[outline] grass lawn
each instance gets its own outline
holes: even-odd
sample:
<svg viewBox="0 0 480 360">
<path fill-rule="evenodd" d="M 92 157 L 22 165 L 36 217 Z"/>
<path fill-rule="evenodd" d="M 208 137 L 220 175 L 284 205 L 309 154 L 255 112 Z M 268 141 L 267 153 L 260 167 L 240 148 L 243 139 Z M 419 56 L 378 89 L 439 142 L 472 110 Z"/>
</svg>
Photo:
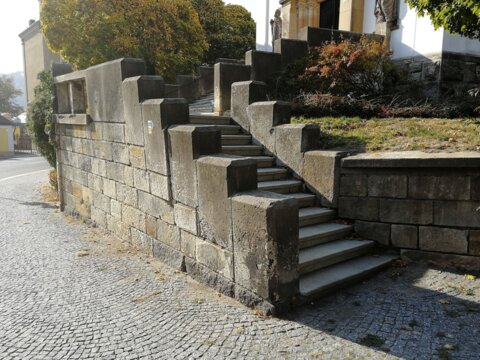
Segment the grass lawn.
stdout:
<svg viewBox="0 0 480 360">
<path fill-rule="evenodd" d="M 399 151 L 418 150 L 430 152 L 480 151 L 480 118 L 470 119 L 418 119 L 414 118 L 408 119 L 369 119 L 334 117 L 326 117 L 324 118 L 312 119 L 296 118 L 292 123 L 311 123 L 320 125 L 321 133 L 321 148 L 326 149 L 344 149 L 369 152 L 376 151 Z"/>
</svg>

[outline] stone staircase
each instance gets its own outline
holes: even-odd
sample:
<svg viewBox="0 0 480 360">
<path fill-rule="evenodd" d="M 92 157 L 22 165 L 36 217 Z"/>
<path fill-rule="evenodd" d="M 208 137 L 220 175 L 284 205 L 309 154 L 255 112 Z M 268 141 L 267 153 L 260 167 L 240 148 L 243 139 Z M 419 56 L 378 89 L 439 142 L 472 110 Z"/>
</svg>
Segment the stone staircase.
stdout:
<svg viewBox="0 0 480 360">
<path fill-rule="evenodd" d="M 221 130 L 222 152 L 226 154 L 252 158 L 257 161 L 257 173 L 258 189 L 282 194 L 297 199 L 299 204 L 299 254 L 300 292 L 303 300 L 307 301 L 326 294 L 333 290 L 356 282 L 376 272 L 389 265 L 397 256 L 375 253 L 375 241 L 357 239 L 353 238 L 353 226 L 340 223 L 337 218 L 334 210 L 317 206 L 318 201 L 315 195 L 309 193 L 303 181 L 295 178 L 289 169 L 277 166 L 274 157 L 266 154 L 263 146 L 252 144 L 252 137 L 247 133 L 229 117 L 210 114 L 201 113 L 198 109 L 205 109 L 205 99 L 200 99 L 201 106 L 196 103 L 191 106 L 190 117 L 190 122 L 194 124 L 215 125 Z"/>
</svg>

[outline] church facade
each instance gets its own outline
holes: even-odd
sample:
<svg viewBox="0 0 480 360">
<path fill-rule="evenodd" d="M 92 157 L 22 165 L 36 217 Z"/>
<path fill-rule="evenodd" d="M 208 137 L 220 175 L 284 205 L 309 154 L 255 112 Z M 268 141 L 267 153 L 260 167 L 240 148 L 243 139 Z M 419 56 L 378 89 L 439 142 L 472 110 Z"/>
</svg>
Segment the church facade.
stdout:
<svg viewBox="0 0 480 360">
<path fill-rule="evenodd" d="M 419 17 L 415 10 L 411 9 L 404 0 L 280 0 L 281 9 L 278 21 L 281 25 L 281 38 L 304 40 L 305 27 L 316 27 L 340 30 L 359 33 L 384 35 L 393 52 L 393 58 L 407 65 L 414 78 L 435 83 L 440 83 L 444 87 L 462 88 L 472 86 L 477 86 L 480 82 L 480 41 L 453 35 L 442 29 L 435 29 L 429 18 Z"/>
</svg>

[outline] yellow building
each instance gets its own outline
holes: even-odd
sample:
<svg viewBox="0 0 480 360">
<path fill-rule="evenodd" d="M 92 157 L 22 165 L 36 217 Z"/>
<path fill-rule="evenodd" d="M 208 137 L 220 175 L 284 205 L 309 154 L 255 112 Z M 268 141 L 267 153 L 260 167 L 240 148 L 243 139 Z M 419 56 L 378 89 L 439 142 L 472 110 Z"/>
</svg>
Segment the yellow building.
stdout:
<svg viewBox="0 0 480 360">
<path fill-rule="evenodd" d="M 279 2 L 282 6 L 282 38 L 299 39 L 303 29 L 306 27 L 315 27 L 330 28 L 340 30 L 356 32 L 363 32 L 364 14 L 365 0 L 283 0 Z"/>
<path fill-rule="evenodd" d="M 14 155 L 14 134 L 15 124 L 4 116 L 0 115 L 0 157 L 3 156 Z"/>
<path fill-rule="evenodd" d="M 31 21 L 29 27 L 20 34 L 19 35 L 22 41 L 24 60 L 24 68 L 27 104 L 33 100 L 35 87 L 39 84 L 37 77 L 40 72 L 51 69 L 52 63 L 60 61 L 60 56 L 54 53 L 48 48 L 41 29 L 41 25 L 39 21 Z"/>
</svg>

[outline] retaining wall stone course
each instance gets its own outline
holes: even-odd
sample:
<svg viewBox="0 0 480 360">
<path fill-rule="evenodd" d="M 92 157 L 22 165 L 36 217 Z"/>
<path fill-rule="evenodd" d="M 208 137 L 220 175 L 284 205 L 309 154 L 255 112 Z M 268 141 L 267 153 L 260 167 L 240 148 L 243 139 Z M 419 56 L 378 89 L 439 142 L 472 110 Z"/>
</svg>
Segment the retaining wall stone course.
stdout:
<svg viewBox="0 0 480 360">
<path fill-rule="evenodd" d="M 391 228 L 390 224 L 374 222 L 356 221 L 355 224 L 355 231 L 360 237 L 365 239 L 374 240 L 381 244 L 386 246 L 390 245 L 390 238 Z"/>
<path fill-rule="evenodd" d="M 379 217 L 380 221 L 394 223 L 415 224 L 428 225 L 433 223 L 433 201 L 427 201 L 404 199 L 400 200 L 386 199 L 379 199 Z"/>
<path fill-rule="evenodd" d="M 414 249 L 418 249 L 418 230 L 417 226 L 391 224 L 391 242 L 393 246 L 401 248 Z"/>
<path fill-rule="evenodd" d="M 379 220 L 379 200 L 370 198 L 344 197 L 339 198 L 339 216 L 343 218 L 352 219 L 371 221 L 375 221 Z"/>
<path fill-rule="evenodd" d="M 470 200 L 470 176 L 409 176 L 409 197 L 417 199 L 455 200 Z"/>
<path fill-rule="evenodd" d="M 421 250 L 445 252 L 449 253 L 468 254 L 468 239 L 467 241 L 468 232 L 464 230 L 430 227 L 421 227 L 419 229 L 419 246 Z"/>
<path fill-rule="evenodd" d="M 434 206 L 434 221 L 435 225 L 448 226 L 471 227 L 480 228 L 480 201 L 472 201 L 468 202 L 464 201 L 435 201 Z"/>
<path fill-rule="evenodd" d="M 375 197 L 400 198 L 405 198 L 407 195 L 407 176 L 387 175 L 372 175 L 368 177 L 368 195 Z"/>
</svg>

